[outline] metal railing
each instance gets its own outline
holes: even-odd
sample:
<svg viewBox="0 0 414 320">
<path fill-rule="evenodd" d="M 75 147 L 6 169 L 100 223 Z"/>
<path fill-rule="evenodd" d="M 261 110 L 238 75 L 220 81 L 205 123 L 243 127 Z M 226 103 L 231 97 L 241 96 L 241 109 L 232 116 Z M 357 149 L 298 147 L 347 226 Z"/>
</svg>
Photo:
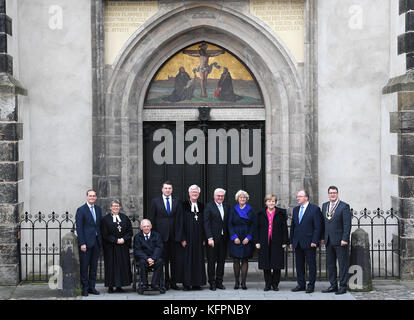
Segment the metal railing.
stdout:
<svg viewBox="0 0 414 320">
<path fill-rule="evenodd" d="M 64 235 L 69 232 L 74 232 L 75 228 L 74 216 L 66 212 L 60 215 L 53 212 L 47 216 L 40 212 L 32 216 L 26 212 L 21 218 L 18 226 L 19 230 L 19 275 L 21 281 L 40 282 L 47 282 L 54 272 L 53 266 L 59 265 L 60 259 L 61 241 Z M 357 228 L 362 228 L 369 234 L 372 278 L 400 278 L 400 223 L 396 212 L 392 209 L 385 211 L 378 209 L 371 211 L 366 209 L 357 211 L 351 209 L 353 217 L 351 234 Z M 282 279 L 296 279 L 294 251 L 287 248 L 285 252 L 285 268 L 282 272 Z M 327 279 L 326 254 L 325 248 L 320 246 L 317 250 L 317 274 L 318 280 Z M 98 266 L 98 281 L 104 281 L 104 262 L 101 254 Z M 139 220 L 135 217 L 130 217 L 135 235 L 139 229 Z M 290 217 L 288 217 L 288 228 L 290 225 Z M 252 260 L 255 260 L 256 253 Z"/>
</svg>

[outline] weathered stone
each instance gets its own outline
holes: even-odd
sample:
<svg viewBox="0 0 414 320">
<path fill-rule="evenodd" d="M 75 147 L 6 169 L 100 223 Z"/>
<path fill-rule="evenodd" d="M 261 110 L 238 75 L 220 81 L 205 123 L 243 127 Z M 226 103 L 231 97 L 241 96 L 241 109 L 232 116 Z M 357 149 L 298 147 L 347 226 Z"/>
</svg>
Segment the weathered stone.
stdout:
<svg viewBox="0 0 414 320">
<path fill-rule="evenodd" d="M 18 181 L 23 179 L 23 162 L 19 162 L 9 163 L 0 162 L 0 182 L 13 182 Z"/>
<path fill-rule="evenodd" d="M 370 252 L 369 235 L 362 228 L 358 228 L 352 233 L 351 238 L 351 247 L 350 262 L 350 266 L 358 266 L 362 268 L 362 283 L 358 283 L 359 288 L 355 289 L 350 287 L 350 290 L 359 291 L 372 291 L 371 265 Z"/>
<path fill-rule="evenodd" d="M 394 174 L 402 176 L 414 176 L 414 156 L 412 155 L 391 155 L 391 173 Z"/>
<path fill-rule="evenodd" d="M 0 285 L 8 286 L 9 285 L 17 285 L 19 282 L 19 267 L 17 263 L 15 264 L 0 264 Z"/>
<path fill-rule="evenodd" d="M 60 255 L 60 265 L 62 272 L 62 295 L 66 297 L 74 296 L 79 294 L 80 288 L 80 271 L 79 252 L 77 236 L 74 233 L 70 232 L 63 237 L 62 242 L 62 249 Z"/>
<path fill-rule="evenodd" d="M 412 91 L 400 91 L 402 92 L 398 92 L 398 109 L 399 111 L 414 110 L 414 92 Z"/>
<path fill-rule="evenodd" d="M 16 183 L 0 183 L 0 203 L 16 203 L 18 199 L 18 184 Z"/>
<path fill-rule="evenodd" d="M 0 123 L 0 140 L 9 141 L 17 141 L 22 139 L 23 137 L 23 127 L 22 123 L 12 122 L 8 123 Z"/>
<path fill-rule="evenodd" d="M 0 141 L 0 161 L 18 161 L 18 143 L 16 142 L 6 142 Z"/>
</svg>

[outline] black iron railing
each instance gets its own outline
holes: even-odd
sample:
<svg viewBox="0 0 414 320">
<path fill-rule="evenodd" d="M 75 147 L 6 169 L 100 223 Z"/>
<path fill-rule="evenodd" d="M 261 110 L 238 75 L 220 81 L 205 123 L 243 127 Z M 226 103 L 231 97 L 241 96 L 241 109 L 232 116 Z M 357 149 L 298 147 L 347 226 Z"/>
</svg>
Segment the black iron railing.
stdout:
<svg viewBox="0 0 414 320">
<path fill-rule="evenodd" d="M 47 282 L 53 274 L 55 265 L 59 265 L 60 260 L 61 240 L 66 233 L 75 231 L 75 225 L 74 216 L 66 212 L 60 215 L 53 212 L 47 216 L 39 212 L 33 216 L 28 213 L 24 214 L 19 224 L 20 276 L 20 281 L 41 282 Z M 400 226 L 398 216 L 393 209 L 386 211 L 378 209 L 372 211 L 366 209 L 359 211 L 352 210 L 353 217 L 352 222 L 352 232 L 357 228 L 362 228 L 368 233 L 370 241 L 371 268 L 372 278 L 400 278 Z M 292 279 L 296 278 L 295 269 L 295 256 L 293 250 L 286 248 L 285 253 L 285 268 L 281 275 L 285 279 Z M 326 249 L 322 246 L 317 249 L 317 276 L 319 280 L 327 279 L 326 256 Z M 103 259 L 101 256 L 98 267 L 98 281 L 104 281 L 104 266 Z M 130 217 L 133 226 L 134 234 L 139 230 L 139 220 L 135 217 Z M 290 224 L 290 217 L 288 217 L 288 227 Z"/>
</svg>

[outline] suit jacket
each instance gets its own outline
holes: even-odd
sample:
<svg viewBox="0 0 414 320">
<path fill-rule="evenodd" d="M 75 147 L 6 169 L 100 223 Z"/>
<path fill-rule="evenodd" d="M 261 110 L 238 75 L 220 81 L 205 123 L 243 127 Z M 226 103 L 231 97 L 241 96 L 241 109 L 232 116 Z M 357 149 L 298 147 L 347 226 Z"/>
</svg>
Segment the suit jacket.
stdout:
<svg viewBox="0 0 414 320">
<path fill-rule="evenodd" d="M 299 214 L 300 206 L 295 207 L 293 210 L 292 220 L 290 230 L 290 242 L 295 249 L 299 243 L 302 249 L 311 248 L 311 243 L 314 243 L 318 245 L 321 238 L 321 233 L 323 228 L 322 217 L 321 211 L 319 207 L 313 204 L 309 203 L 303 215 L 301 222 L 299 224 Z"/>
<path fill-rule="evenodd" d="M 350 233 L 352 225 L 351 223 L 352 217 L 349 205 L 343 201 L 339 201 L 337 207 L 334 211 L 332 218 L 330 219 L 327 218 L 327 213 L 329 210 L 329 206 L 330 202 L 323 203 L 322 208 L 322 213 L 324 218 L 325 224 L 325 230 L 324 235 L 325 245 L 328 245 L 328 243 L 335 246 L 340 246 L 341 240 L 347 242 L 349 245 L 350 239 Z"/>
<path fill-rule="evenodd" d="M 151 209 L 150 213 L 149 218 L 153 226 L 153 230 L 154 230 L 161 234 L 162 241 L 166 242 L 169 241 L 176 241 L 175 236 L 176 216 L 181 213 L 182 208 L 181 201 L 176 197 L 172 195 L 172 206 L 170 216 L 167 212 L 164 203 L 163 197 L 160 196 L 153 199 L 151 203 Z"/>
<path fill-rule="evenodd" d="M 78 245 L 81 246 L 85 244 L 88 249 L 96 245 L 96 240 L 98 240 L 98 245 L 102 247 L 101 227 L 102 209 L 98 206 L 94 204 L 94 209 L 96 216 L 96 224 L 92 214 L 87 203 L 77 209 L 75 218 L 76 224 L 76 228 L 78 239 Z"/>
<path fill-rule="evenodd" d="M 204 211 L 204 227 L 206 239 L 212 238 L 215 240 L 219 239 L 222 235 L 222 231 L 224 232 L 224 236 L 227 241 L 228 238 L 228 228 L 227 230 L 229 211 L 229 206 L 223 202 L 224 219 L 221 218 L 220 212 L 214 200 L 206 204 Z"/>
<path fill-rule="evenodd" d="M 162 257 L 163 243 L 161 236 L 158 232 L 151 230 L 150 237 L 146 242 L 143 231 L 141 231 L 135 235 L 133 249 L 136 262 L 137 262 L 141 259 L 147 260 L 145 259 L 151 258 L 155 261 Z"/>
</svg>

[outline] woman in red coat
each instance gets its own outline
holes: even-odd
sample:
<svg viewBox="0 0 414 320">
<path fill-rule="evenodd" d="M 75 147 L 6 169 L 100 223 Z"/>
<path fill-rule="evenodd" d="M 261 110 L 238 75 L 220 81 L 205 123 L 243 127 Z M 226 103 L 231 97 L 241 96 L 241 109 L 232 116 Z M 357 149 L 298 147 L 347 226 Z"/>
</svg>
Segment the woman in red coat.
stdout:
<svg viewBox="0 0 414 320">
<path fill-rule="evenodd" d="M 264 200 L 266 208 L 258 212 L 257 216 L 255 240 L 256 248 L 259 249 L 258 262 L 258 268 L 264 270 L 265 286 L 264 290 L 269 291 L 272 287 L 274 291 L 279 291 L 278 286 L 280 281 L 281 269 L 284 269 L 284 253 L 285 249 L 288 244 L 288 239 L 287 218 L 286 209 L 276 207 L 277 199 L 275 195 L 266 195 Z"/>
</svg>

